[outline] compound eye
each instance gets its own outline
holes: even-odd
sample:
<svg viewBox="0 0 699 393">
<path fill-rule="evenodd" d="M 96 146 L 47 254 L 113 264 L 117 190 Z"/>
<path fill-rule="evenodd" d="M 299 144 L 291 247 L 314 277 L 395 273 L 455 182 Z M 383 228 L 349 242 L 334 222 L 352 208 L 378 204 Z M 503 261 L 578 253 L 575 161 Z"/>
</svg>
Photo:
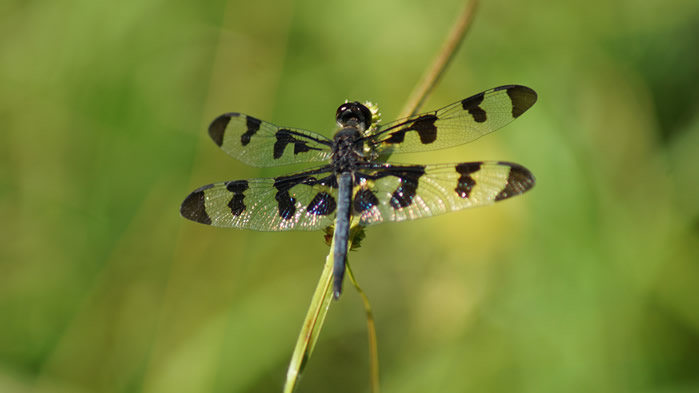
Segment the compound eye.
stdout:
<svg viewBox="0 0 699 393">
<path fill-rule="evenodd" d="M 345 103 L 338 108 L 336 112 L 336 121 L 339 123 L 345 124 L 347 122 L 353 117 L 352 112 L 352 103 Z"/>
<path fill-rule="evenodd" d="M 368 108 L 358 102 L 353 102 L 351 103 L 345 103 L 339 107 L 336 113 L 336 121 L 343 126 L 347 125 L 352 122 L 363 124 L 367 129 L 370 125 L 371 119 L 371 113 Z"/>
<path fill-rule="evenodd" d="M 347 108 L 346 110 L 341 113 L 340 121 L 344 124 L 346 124 L 351 121 L 351 120 L 356 119 L 356 115 L 352 108 Z"/>
<path fill-rule="evenodd" d="M 371 125 L 372 115 L 371 111 L 365 106 L 360 104 L 360 109 L 363 121 L 366 129 L 369 129 Z"/>
</svg>

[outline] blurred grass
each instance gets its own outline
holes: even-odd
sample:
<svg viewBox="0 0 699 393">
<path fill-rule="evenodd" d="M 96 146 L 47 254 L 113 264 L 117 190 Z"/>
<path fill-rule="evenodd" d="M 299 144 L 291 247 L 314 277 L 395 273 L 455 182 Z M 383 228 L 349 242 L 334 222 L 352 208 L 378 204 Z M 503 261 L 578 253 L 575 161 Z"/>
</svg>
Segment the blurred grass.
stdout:
<svg viewBox="0 0 699 393">
<path fill-rule="evenodd" d="M 212 117 L 226 111 L 242 111 L 276 123 L 331 133 L 334 109 L 345 99 L 378 101 L 385 120 L 392 120 L 440 44 L 461 4 L 454 0 L 440 3 L 385 1 L 335 4 L 321 1 L 188 3 L 127 0 L 119 3 L 5 1 L 0 7 L 0 220 L 0 392 L 279 392 L 289 356 L 327 250 L 321 233 L 259 233 L 211 228 L 187 222 L 178 216 L 179 203 L 193 188 L 215 181 L 282 174 L 290 168 L 260 170 L 237 163 L 212 145 L 204 129 Z M 533 87 L 540 100 L 527 115 L 497 133 L 469 145 L 444 151 L 395 157 L 398 161 L 427 163 L 495 159 L 519 162 L 534 171 L 538 182 L 533 192 L 495 206 L 421 221 L 371 227 L 361 249 L 352 255 L 353 270 L 373 302 L 377 324 L 384 391 L 595 392 L 699 392 L 699 257 L 699 33 L 699 7 L 695 1 L 557 2 L 538 0 L 525 3 L 483 1 L 464 46 L 425 108 L 432 109 L 497 85 L 515 82 Z M 368 370 L 362 306 L 350 289 L 333 308 L 298 391 L 367 392 Z"/>
</svg>

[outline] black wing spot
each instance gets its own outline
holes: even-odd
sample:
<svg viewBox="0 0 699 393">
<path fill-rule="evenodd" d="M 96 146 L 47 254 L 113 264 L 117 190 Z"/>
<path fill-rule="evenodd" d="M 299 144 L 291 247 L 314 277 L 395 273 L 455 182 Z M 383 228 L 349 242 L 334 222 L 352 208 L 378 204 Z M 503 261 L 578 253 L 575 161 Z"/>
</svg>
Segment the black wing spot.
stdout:
<svg viewBox="0 0 699 393">
<path fill-rule="evenodd" d="M 205 203 L 205 190 L 210 188 L 214 185 L 207 185 L 196 190 L 189 194 L 183 202 L 180 209 L 180 212 L 183 217 L 204 224 L 211 225 L 212 222 L 206 210 Z"/>
<path fill-rule="evenodd" d="M 304 142 L 300 141 L 296 141 L 294 144 L 294 154 L 297 155 L 297 154 L 307 152 L 311 150 L 311 148 Z"/>
<path fill-rule="evenodd" d="M 228 206 L 234 216 L 238 216 L 245 211 L 246 207 L 244 202 L 245 196 L 244 192 L 249 188 L 247 180 L 241 180 L 239 181 L 233 181 L 226 183 L 226 187 L 228 191 L 234 194 L 231 200 L 228 204 Z"/>
<path fill-rule="evenodd" d="M 212 139 L 219 147 L 223 145 L 223 140 L 226 128 L 230 121 L 231 117 L 236 117 L 240 115 L 237 113 L 230 113 L 221 115 L 212 121 L 209 127 L 209 134 Z"/>
<path fill-rule="evenodd" d="M 300 176 L 290 175 L 288 176 L 282 176 L 275 178 L 274 186 L 278 191 L 275 196 L 275 200 L 277 201 L 279 215 L 282 219 L 287 220 L 292 219 L 296 212 L 296 199 L 290 196 L 289 190 L 293 187 L 299 184 L 306 184 L 313 185 L 317 180 L 311 176 Z"/>
<path fill-rule="evenodd" d="M 358 214 L 360 214 L 367 210 L 368 210 L 375 206 L 379 203 L 378 199 L 374 193 L 370 189 L 366 188 L 361 188 L 356 194 L 354 198 L 353 203 L 354 211 Z"/>
<path fill-rule="evenodd" d="M 247 131 L 241 135 L 241 143 L 243 147 L 249 144 L 252 137 L 260 128 L 261 122 L 259 119 L 249 116 L 247 116 L 246 123 Z"/>
<path fill-rule="evenodd" d="M 473 188 L 476 184 L 476 182 L 471 176 L 471 174 L 477 172 L 481 167 L 481 163 L 477 162 L 473 163 L 461 163 L 456 166 L 456 171 L 461 174 L 457 182 L 457 186 L 455 190 L 460 197 L 465 199 L 469 197 L 471 192 Z"/>
<path fill-rule="evenodd" d="M 507 87 L 507 93 L 512 102 L 512 114 L 513 118 L 517 118 L 534 105 L 537 100 L 537 95 L 535 91 L 527 87 L 516 85 Z"/>
<path fill-rule="evenodd" d="M 394 191 L 390 200 L 391 206 L 395 209 L 404 208 L 411 205 L 417 193 L 419 179 L 424 173 L 424 167 L 417 166 L 413 168 L 419 170 L 415 171 L 400 171 L 393 174 L 395 176 L 399 177 L 401 181 L 401 185 Z"/>
<path fill-rule="evenodd" d="M 291 196 L 289 192 L 293 187 L 301 184 L 312 187 L 318 184 L 328 187 L 337 188 L 337 183 L 333 175 L 318 179 L 311 175 L 316 174 L 323 174 L 331 171 L 333 167 L 327 166 L 317 169 L 311 173 L 295 174 L 276 177 L 273 187 L 278 190 L 275 196 L 278 206 L 279 216 L 285 220 L 289 220 L 293 218 L 296 212 L 296 199 Z M 322 192 L 317 195 L 307 208 L 308 211 L 312 208 L 316 199 L 320 200 L 318 207 L 318 214 L 328 208 L 328 214 L 335 210 L 336 203 L 330 195 Z M 325 207 L 319 206 L 326 202 Z M 326 198 L 321 194 L 327 194 Z"/>
<path fill-rule="evenodd" d="M 286 129 L 281 129 L 276 134 L 276 138 L 277 140 L 274 145 L 273 152 L 273 159 L 277 159 L 281 158 L 287 145 L 287 144 L 291 143 L 294 139 L 290 134 L 288 134 Z"/>
<path fill-rule="evenodd" d="M 471 97 L 462 100 L 462 108 L 467 111 L 471 114 L 474 120 L 479 123 L 485 122 L 487 119 L 487 115 L 484 109 L 480 108 L 480 104 L 484 101 L 484 93 L 482 92 Z"/>
<path fill-rule="evenodd" d="M 275 198 L 278 204 L 279 215 L 282 219 L 287 220 L 291 219 L 295 215 L 296 209 L 295 205 L 296 201 L 295 198 L 291 197 L 288 191 L 281 191 L 276 194 Z"/>
<path fill-rule="evenodd" d="M 337 207 L 335 199 L 329 194 L 325 192 L 318 192 L 313 199 L 309 204 L 306 209 L 308 213 L 315 215 L 319 215 L 323 216 L 328 215 L 335 211 L 336 207 Z"/>
<path fill-rule="evenodd" d="M 501 162 L 500 164 L 510 166 L 510 171 L 508 177 L 507 183 L 501 192 L 496 195 L 495 201 L 499 201 L 505 199 L 521 194 L 532 188 L 535 184 L 535 179 L 533 175 L 529 170 L 518 164 Z"/>
<path fill-rule="evenodd" d="M 407 129 L 403 129 L 392 133 L 390 137 L 385 139 L 384 143 L 392 144 L 396 144 L 403 143 Z"/>
<path fill-rule="evenodd" d="M 423 115 L 412 121 L 410 125 L 404 128 L 390 134 L 391 136 L 383 141 L 385 143 L 394 144 L 403 143 L 407 132 L 410 131 L 416 131 L 422 144 L 429 144 L 434 142 L 437 137 L 437 128 L 434 123 L 439 119 L 436 115 L 430 114 Z"/>
<path fill-rule="evenodd" d="M 417 131 L 420 138 L 421 144 L 428 144 L 432 143 L 436 140 L 437 136 L 437 129 L 435 125 L 435 121 L 438 120 L 438 116 L 429 114 L 430 115 L 424 115 L 415 120 L 409 129 Z"/>
<path fill-rule="evenodd" d="M 411 205 L 416 194 L 417 184 L 408 182 L 406 182 L 398 187 L 393 193 L 390 202 L 391 206 L 395 209 L 403 208 Z"/>
<path fill-rule="evenodd" d="M 236 193 L 242 193 L 248 189 L 249 188 L 248 183 L 248 181 L 244 180 L 241 180 L 237 181 L 231 181 L 226 183 L 226 187 L 229 192 Z"/>
<path fill-rule="evenodd" d="M 235 216 L 238 216 L 244 212 L 246 208 L 244 201 L 245 195 L 241 194 L 234 194 L 232 200 L 228 203 L 228 207 L 231 209 L 231 213 Z"/>
<path fill-rule="evenodd" d="M 276 141 L 273 148 L 273 159 L 280 159 L 283 155 L 286 148 L 288 144 L 294 144 L 294 155 L 301 153 L 307 152 L 311 150 L 322 150 L 320 149 L 311 147 L 304 141 L 297 139 L 293 136 L 292 131 L 288 129 L 282 129 L 276 132 Z"/>
</svg>

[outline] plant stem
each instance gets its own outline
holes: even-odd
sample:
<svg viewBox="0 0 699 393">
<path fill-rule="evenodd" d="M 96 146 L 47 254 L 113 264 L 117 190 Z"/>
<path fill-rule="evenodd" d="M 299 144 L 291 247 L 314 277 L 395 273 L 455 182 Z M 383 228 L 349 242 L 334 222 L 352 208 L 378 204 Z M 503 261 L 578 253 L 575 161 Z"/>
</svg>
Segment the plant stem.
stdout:
<svg viewBox="0 0 699 393">
<path fill-rule="evenodd" d="M 333 279 L 334 249 L 334 235 L 321 277 L 315 291 L 295 347 L 289 366 L 283 392 L 292 393 L 297 385 L 298 379 L 311 355 L 329 309 L 332 298 L 331 284 Z M 470 0 L 457 20 L 440 52 L 411 95 L 403 110 L 401 118 L 416 114 L 440 79 L 464 38 L 470 26 L 477 4 L 477 0 Z M 348 275 L 362 298 L 367 318 L 370 359 L 371 365 L 370 376 L 372 393 L 378 393 L 380 388 L 379 381 L 379 364 L 375 323 L 372 310 L 368 298 L 359 286 L 349 266 L 349 258 L 347 258 L 347 269 Z M 359 232 L 357 217 L 352 217 L 348 249 Z"/>
<path fill-rule="evenodd" d="M 453 58 L 458 48 L 463 41 L 473 19 L 478 1 L 476 0 L 470 0 L 465 6 L 438 55 L 434 60 L 431 66 L 422 77 L 422 81 L 417 85 L 403 109 L 399 118 L 404 118 L 414 115 L 418 112 L 441 77 L 444 73 L 448 65 Z"/>
</svg>

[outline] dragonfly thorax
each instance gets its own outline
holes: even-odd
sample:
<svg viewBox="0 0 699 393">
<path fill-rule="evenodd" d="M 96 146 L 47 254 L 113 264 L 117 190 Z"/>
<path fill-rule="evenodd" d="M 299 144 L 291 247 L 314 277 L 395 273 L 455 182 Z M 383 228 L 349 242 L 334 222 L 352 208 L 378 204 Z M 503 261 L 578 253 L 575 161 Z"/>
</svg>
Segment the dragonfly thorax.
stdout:
<svg viewBox="0 0 699 393">
<path fill-rule="evenodd" d="M 334 169 L 337 174 L 353 170 L 356 163 L 364 160 L 361 149 L 358 145 L 361 141 L 362 135 L 359 129 L 355 127 L 346 127 L 341 129 L 335 134 L 333 142 L 332 163 Z"/>
</svg>

